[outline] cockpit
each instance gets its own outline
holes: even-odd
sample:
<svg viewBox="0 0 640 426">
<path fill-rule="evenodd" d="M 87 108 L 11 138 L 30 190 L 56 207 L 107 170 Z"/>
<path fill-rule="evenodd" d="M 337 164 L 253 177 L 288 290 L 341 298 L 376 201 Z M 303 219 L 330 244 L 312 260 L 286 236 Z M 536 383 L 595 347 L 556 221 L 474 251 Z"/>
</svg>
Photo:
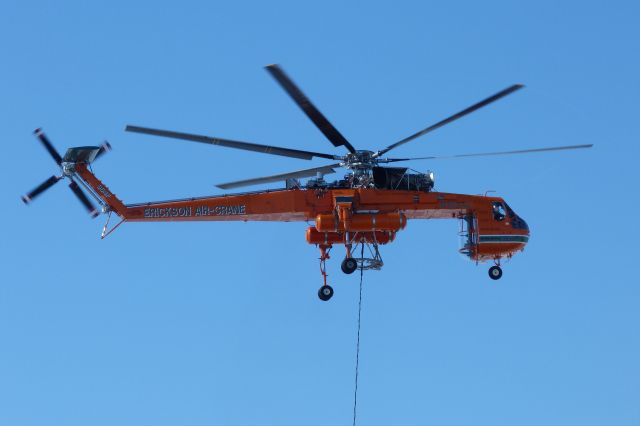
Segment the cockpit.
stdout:
<svg viewBox="0 0 640 426">
<path fill-rule="evenodd" d="M 500 202 L 493 202 L 492 205 L 492 209 L 494 220 L 499 221 L 503 221 L 506 216 L 506 210 L 504 204 Z"/>
<path fill-rule="evenodd" d="M 502 258 L 509 258 L 516 252 L 522 250 L 529 240 L 529 228 L 526 222 L 516 214 L 503 199 L 492 198 L 481 204 L 479 210 L 472 209 L 466 214 L 460 217 L 461 226 L 459 235 L 461 236 L 461 247 L 460 252 L 474 261 L 491 261 L 498 262 Z"/>
<path fill-rule="evenodd" d="M 502 201 L 496 201 L 492 203 L 492 210 L 494 221 L 501 222 L 508 218 L 511 225 L 513 229 L 520 229 L 529 230 L 527 223 L 521 218 L 510 208 L 506 202 Z"/>
</svg>

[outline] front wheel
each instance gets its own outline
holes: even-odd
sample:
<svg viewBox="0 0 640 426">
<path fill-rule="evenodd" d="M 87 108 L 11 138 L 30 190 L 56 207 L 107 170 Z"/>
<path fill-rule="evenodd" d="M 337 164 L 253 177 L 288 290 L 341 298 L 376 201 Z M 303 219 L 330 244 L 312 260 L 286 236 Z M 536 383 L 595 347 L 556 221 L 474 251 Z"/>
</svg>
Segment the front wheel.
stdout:
<svg viewBox="0 0 640 426">
<path fill-rule="evenodd" d="M 491 279 L 496 280 L 500 279 L 501 278 L 503 273 L 501 268 L 498 266 L 493 266 L 489 269 L 488 273 Z"/>
<path fill-rule="evenodd" d="M 322 301 L 326 301 L 330 300 L 334 293 L 332 287 L 328 285 L 323 285 L 318 291 L 318 296 Z"/>
</svg>

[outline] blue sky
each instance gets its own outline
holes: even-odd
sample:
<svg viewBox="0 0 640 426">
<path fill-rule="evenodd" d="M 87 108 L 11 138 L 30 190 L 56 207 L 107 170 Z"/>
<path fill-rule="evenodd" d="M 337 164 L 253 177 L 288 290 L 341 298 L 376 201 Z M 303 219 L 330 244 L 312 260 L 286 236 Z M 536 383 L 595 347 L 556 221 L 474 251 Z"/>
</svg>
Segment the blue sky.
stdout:
<svg viewBox="0 0 640 426">
<path fill-rule="evenodd" d="M 527 156 L 413 163 L 412 168 L 435 171 L 438 191 L 477 194 L 494 189 L 531 225 L 531 243 L 506 266 L 500 282 L 489 281 L 486 265 L 476 266 L 458 255 L 457 222 L 413 221 L 383 253 L 385 269 L 365 274 L 358 424 L 449 425 L 637 425 L 640 421 L 640 372 L 639 291 L 634 267 L 639 233 L 633 216 L 639 207 L 634 183 L 638 154 L 638 5 L 634 2 L 428 2 L 268 2 L 27 2 L 7 0 L 0 7 L 0 116 L 4 165 L 0 283 L 0 425 L 338 424 L 351 422 L 358 280 L 339 271 L 340 249 L 336 248 L 328 272 L 336 294 L 329 303 L 321 303 L 315 294 L 321 282 L 315 248 L 304 241 L 305 223 L 258 223 L 126 224 L 106 240 L 99 239 L 103 218 L 91 221 L 64 185 L 58 185 L 26 208 L 18 197 L 57 170 L 31 132 L 41 125 L 59 150 L 109 140 L 115 149 L 93 169 L 125 203 L 222 193 L 213 184 L 323 164 L 123 133 L 129 123 L 338 154 L 261 67 L 279 62 L 356 148 L 384 147 L 511 84 L 524 83 L 528 88 L 395 151 L 398 156 L 420 156 L 592 143 L 593 150 Z"/>
</svg>

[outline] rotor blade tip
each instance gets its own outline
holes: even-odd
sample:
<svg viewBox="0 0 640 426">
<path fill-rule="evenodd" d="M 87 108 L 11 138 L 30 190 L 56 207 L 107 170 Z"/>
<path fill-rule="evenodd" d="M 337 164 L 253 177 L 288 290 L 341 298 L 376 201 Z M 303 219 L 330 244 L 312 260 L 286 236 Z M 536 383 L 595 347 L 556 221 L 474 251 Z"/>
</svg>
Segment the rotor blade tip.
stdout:
<svg viewBox="0 0 640 426">
<path fill-rule="evenodd" d="M 40 128 L 36 128 L 34 131 L 34 134 L 37 135 L 38 135 L 42 133 L 42 128 L 38 127 Z"/>
<path fill-rule="evenodd" d="M 31 197 L 30 199 L 27 195 L 23 195 L 22 197 L 21 195 L 21 199 L 27 206 L 31 201 Z"/>
</svg>

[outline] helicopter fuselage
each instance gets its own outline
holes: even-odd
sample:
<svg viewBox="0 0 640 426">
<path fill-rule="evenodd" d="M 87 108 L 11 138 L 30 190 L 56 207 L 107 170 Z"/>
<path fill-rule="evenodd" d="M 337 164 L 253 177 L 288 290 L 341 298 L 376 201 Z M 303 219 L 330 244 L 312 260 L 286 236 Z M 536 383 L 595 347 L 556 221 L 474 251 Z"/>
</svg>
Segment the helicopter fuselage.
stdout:
<svg viewBox="0 0 640 426">
<path fill-rule="evenodd" d="M 83 164 L 79 162 L 74 170 L 103 206 L 103 210 L 113 212 L 128 222 L 240 221 L 314 222 L 307 231 L 307 241 L 312 244 L 330 246 L 336 244 L 352 245 L 360 243 L 385 244 L 393 241 L 397 233 L 405 228 L 408 220 L 423 219 L 459 219 L 466 239 L 460 251 L 475 262 L 490 261 L 496 262 L 523 249 L 529 238 L 529 227 L 501 198 L 420 190 L 365 188 L 349 188 L 329 185 L 312 188 L 289 188 L 213 196 L 131 204 L 124 204 Z"/>
</svg>

